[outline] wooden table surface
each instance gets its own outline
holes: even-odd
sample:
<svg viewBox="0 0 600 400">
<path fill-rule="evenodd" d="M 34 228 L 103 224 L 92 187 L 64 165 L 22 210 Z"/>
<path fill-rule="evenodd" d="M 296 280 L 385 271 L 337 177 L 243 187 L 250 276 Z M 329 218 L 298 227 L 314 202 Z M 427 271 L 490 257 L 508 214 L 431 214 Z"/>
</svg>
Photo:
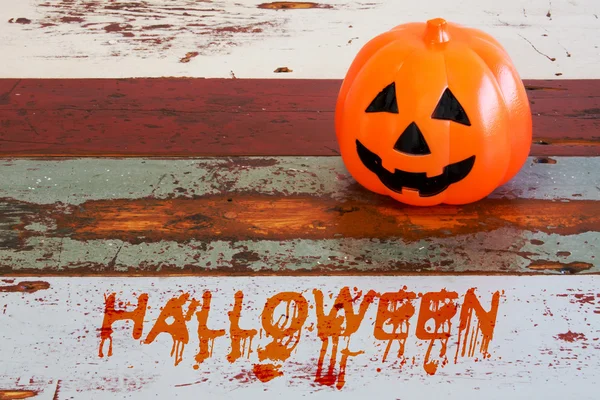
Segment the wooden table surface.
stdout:
<svg viewBox="0 0 600 400">
<path fill-rule="evenodd" d="M 442 397 L 449 399 L 597 399 L 600 352 L 600 5 L 596 0 L 556 3 L 538 0 L 477 1 L 405 3 L 388 0 L 369 2 L 278 3 L 173 0 L 131 3 L 107 0 L 5 1 L 0 29 L 0 326 L 0 399 L 250 398 L 419 399 Z M 506 47 L 523 79 L 531 104 L 534 131 L 530 156 L 517 177 L 480 202 L 463 206 L 409 207 L 366 191 L 349 176 L 340 158 L 333 125 L 335 100 L 345 72 L 359 48 L 376 34 L 406 21 L 422 21 L 438 16 L 490 32 Z"/>
</svg>

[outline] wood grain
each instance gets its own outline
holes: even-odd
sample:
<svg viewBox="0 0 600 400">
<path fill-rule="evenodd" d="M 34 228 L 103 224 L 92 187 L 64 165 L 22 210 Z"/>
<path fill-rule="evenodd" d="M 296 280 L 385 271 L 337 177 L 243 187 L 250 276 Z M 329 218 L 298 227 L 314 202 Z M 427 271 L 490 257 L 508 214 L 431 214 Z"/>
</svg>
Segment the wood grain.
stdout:
<svg viewBox="0 0 600 400">
<path fill-rule="evenodd" d="M 387 275 L 410 274 L 595 274 L 600 272 L 598 240 L 600 229 L 600 193 L 595 176 L 600 158 L 553 158 L 554 164 L 529 161 L 517 177 L 484 200 L 466 206 L 408 207 L 360 188 L 344 170 L 339 157 L 284 157 L 276 158 L 222 158 L 174 160 L 140 159 L 4 160 L 5 185 L 0 188 L 0 273 L 7 275 L 111 275 L 128 276 L 151 275 Z"/>
<path fill-rule="evenodd" d="M 36 222 L 49 226 L 42 235 L 46 237 L 66 237 L 77 240 L 119 240 L 130 243 L 147 243 L 165 241 L 273 240 L 355 238 L 387 239 L 396 237 L 408 242 L 489 232 L 503 228 L 569 235 L 600 230 L 600 201 L 581 201 L 561 202 L 538 200 L 510 200 L 490 199 L 462 207 L 448 206 L 429 208 L 404 207 L 393 202 L 377 198 L 362 201 L 348 200 L 341 202 L 333 199 L 304 196 L 242 196 L 225 195 L 193 198 L 121 200 L 88 201 L 74 207 L 56 206 L 28 207 L 18 203 L 5 202 L 3 210 L 26 210 L 26 214 L 21 216 L 21 223 L 13 225 L 14 233 L 22 240 L 39 235 L 23 228 Z"/>
<path fill-rule="evenodd" d="M 12 80 L 2 84 L 11 91 L 5 104 L 0 104 L 0 118 L 2 122 L 0 155 L 14 156 L 160 156 L 337 155 L 338 148 L 333 125 L 335 103 L 340 80 L 166 79 L 21 80 L 15 88 Z M 538 156 L 569 155 L 600 156 L 600 97 L 595 94 L 600 92 L 600 80 L 559 81 L 526 81 L 531 102 L 534 126 L 534 141 L 531 154 Z"/>
<path fill-rule="evenodd" d="M 37 392 L 30 390 L 20 390 L 16 389 L 14 390 L 0 390 L 0 400 L 15 400 L 31 398 L 37 396 Z"/>
<path fill-rule="evenodd" d="M 106 0 L 33 0 L 26 2 L 7 2 L 0 37 L 4 59 L 0 67 L 0 77 L 19 78 L 96 78 L 181 76 L 215 78 L 279 78 L 340 79 L 361 47 L 371 38 L 400 24 L 442 17 L 449 21 L 480 29 L 496 38 L 507 50 L 522 77 L 528 79 L 600 79 L 597 67 L 599 39 L 596 34 L 600 7 L 596 0 L 580 0 L 576 2 L 550 2 L 546 0 L 506 0 L 501 3 L 490 0 L 463 0 L 460 7 L 450 6 L 446 0 L 433 0 L 408 4 L 394 0 L 346 1 L 323 0 L 310 7 L 267 7 L 262 0 L 222 0 L 207 2 L 184 0 L 133 2 Z M 287 68 L 288 73 L 275 73 L 281 67 Z"/>
</svg>

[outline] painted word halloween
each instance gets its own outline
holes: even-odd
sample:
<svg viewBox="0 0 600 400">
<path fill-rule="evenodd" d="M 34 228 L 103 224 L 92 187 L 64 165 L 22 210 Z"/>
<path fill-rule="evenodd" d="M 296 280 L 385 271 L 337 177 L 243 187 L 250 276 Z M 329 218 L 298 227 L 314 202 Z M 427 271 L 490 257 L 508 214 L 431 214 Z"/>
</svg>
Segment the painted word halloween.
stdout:
<svg viewBox="0 0 600 400">
<path fill-rule="evenodd" d="M 350 350 L 350 337 L 359 330 L 369 307 L 376 307 L 376 316 L 372 333 L 374 338 L 386 344 L 382 362 L 389 358 L 393 342 L 397 343 L 397 357 L 402 365 L 407 362 L 404 351 L 411 324 L 415 324 L 414 336 L 428 345 L 422 367 L 430 375 L 448 363 L 447 350 L 454 320 L 458 317 L 458 339 L 454 363 L 461 357 L 473 357 L 478 350 L 482 358 L 490 358 L 488 349 L 493 336 L 501 294 L 498 290 L 493 294 L 487 311 L 481 304 L 473 288 L 466 291 L 462 297 L 462 305 L 458 305 L 459 293 L 443 289 L 437 292 L 416 293 L 402 289 L 396 292 L 378 293 L 371 290 L 364 294 L 356 289 L 354 296 L 348 287 L 343 287 L 337 295 L 331 308 L 324 306 L 324 293 L 316 288 L 311 291 L 315 306 L 310 306 L 306 297 L 301 292 L 280 292 L 267 299 L 260 315 L 262 331 L 271 342 L 256 349 L 259 363 L 254 365 L 254 374 L 263 382 L 283 375 L 279 368 L 290 357 L 300 341 L 302 330 L 309 315 L 309 309 L 314 308 L 316 316 L 316 334 L 321 344 L 315 379 L 317 383 L 341 389 L 345 383 L 345 370 L 349 359 L 365 352 Z M 235 292 L 233 305 L 228 313 L 229 326 L 218 329 L 208 328 L 208 318 L 211 311 L 212 291 L 203 291 L 201 300 L 194 299 L 189 293 L 183 293 L 167 301 L 142 343 L 151 344 L 161 332 L 170 335 L 173 341 L 171 352 L 177 366 L 183 359 L 183 352 L 190 339 L 187 323 L 196 317 L 199 345 L 195 357 L 195 370 L 212 355 L 216 339 L 225 337 L 228 329 L 229 351 L 226 357 L 230 364 L 251 353 L 252 341 L 259 332 L 255 329 L 246 329 L 239 324 L 243 311 L 244 295 L 242 291 Z M 113 324 L 118 321 L 133 321 L 132 338 L 141 340 L 149 297 L 145 292 L 137 296 L 137 304 L 118 302 L 115 292 L 105 296 L 104 316 L 100 333 L 99 357 L 104 357 L 108 341 L 108 357 L 113 354 Z M 275 318 L 275 309 L 284 306 L 285 314 Z M 314 331 L 312 324 L 307 330 Z M 337 363 L 338 350 L 341 355 Z"/>
</svg>

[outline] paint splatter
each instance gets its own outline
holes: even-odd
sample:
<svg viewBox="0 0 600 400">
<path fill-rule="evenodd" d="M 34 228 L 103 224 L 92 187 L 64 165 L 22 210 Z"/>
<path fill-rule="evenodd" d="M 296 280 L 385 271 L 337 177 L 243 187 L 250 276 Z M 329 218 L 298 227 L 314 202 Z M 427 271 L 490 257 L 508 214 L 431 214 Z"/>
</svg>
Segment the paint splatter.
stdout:
<svg viewBox="0 0 600 400">
<path fill-rule="evenodd" d="M 587 340 L 586 336 L 582 333 L 571 332 L 570 329 L 568 332 L 559 334 L 554 338 L 558 338 L 557 339 L 569 342 L 573 342 L 583 340 Z"/>
<path fill-rule="evenodd" d="M 258 379 L 262 382 L 267 382 L 280 376 L 283 376 L 283 372 L 280 371 L 280 366 L 278 365 L 272 364 L 255 364 L 253 367 L 253 372 Z"/>
<path fill-rule="evenodd" d="M 173 343 L 170 355 L 174 358 L 175 367 L 182 361 L 184 349 L 189 340 L 189 334 L 187 329 L 186 322 L 190 321 L 196 309 L 199 305 L 198 301 L 192 298 L 187 312 L 184 316 L 183 307 L 190 297 L 189 293 L 185 293 L 177 297 L 169 300 L 161 312 L 155 324 L 144 341 L 145 344 L 151 344 L 160 333 L 167 333 L 172 336 Z M 173 322 L 169 323 L 166 321 L 172 318 Z"/>
<path fill-rule="evenodd" d="M 591 305 L 596 305 L 596 298 L 600 298 L 600 294 L 590 293 L 567 293 L 563 294 L 557 294 L 557 297 L 570 297 L 569 302 L 572 304 L 579 304 L 580 307 Z M 600 310 L 598 310 L 594 313 L 600 313 Z M 597 301 L 600 303 L 600 300 Z"/>
</svg>

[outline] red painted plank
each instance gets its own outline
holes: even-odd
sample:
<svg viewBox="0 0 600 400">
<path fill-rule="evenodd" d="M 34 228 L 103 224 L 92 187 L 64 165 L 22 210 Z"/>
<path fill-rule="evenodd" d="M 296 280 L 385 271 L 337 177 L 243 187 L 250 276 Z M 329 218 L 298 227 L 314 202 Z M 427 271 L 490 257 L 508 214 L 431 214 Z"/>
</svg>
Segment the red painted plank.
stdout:
<svg viewBox="0 0 600 400">
<path fill-rule="evenodd" d="M 341 81 L 334 80 L 286 79 L 234 79 L 150 78 L 148 79 L 46 79 L 22 80 L 18 87 L 19 96 L 13 96 L 9 105 L 0 106 L 0 109 L 50 109 L 55 110 L 62 109 L 99 110 L 109 109 L 132 110 L 150 110 L 165 109 L 183 112 L 213 112 L 332 111 L 334 106 Z"/>
<path fill-rule="evenodd" d="M 71 110 L 38 110 L 2 111 L 2 124 L 5 129 L 0 134 L 0 154 L 41 156 L 84 155 L 129 155 L 142 156 L 161 155 L 165 156 L 214 155 L 288 155 L 308 153 L 335 155 L 337 146 L 334 137 L 325 133 L 332 131 L 331 113 L 313 113 L 308 117 L 298 118 L 298 113 L 289 112 L 232 113 L 228 112 L 190 113 L 166 110 L 160 111 L 135 111 L 114 109 L 93 111 Z"/>
<path fill-rule="evenodd" d="M 594 97 L 598 97 L 598 90 L 599 84 L 597 80 L 581 79 L 562 79 L 560 80 L 524 80 L 524 83 L 530 95 L 534 94 L 534 98 L 571 98 Z"/>
<path fill-rule="evenodd" d="M 0 154 L 13 156 L 108 155 L 138 156 L 291 155 L 336 155 L 337 149 L 333 125 L 334 109 L 340 80 L 322 80 L 196 79 L 161 78 L 157 79 L 22 79 L 4 103 L 0 105 Z M 600 80 L 563 80 L 559 81 L 525 81 L 531 101 L 534 124 L 534 144 L 531 155 L 600 156 L 600 95 Z M 0 80 L 0 89 L 15 84 L 14 80 Z"/>
<path fill-rule="evenodd" d="M 600 155 L 600 143 L 590 144 L 590 142 L 583 142 L 579 143 L 575 141 L 571 143 L 567 142 L 556 141 L 549 145 L 532 144 L 530 155 L 535 156 L 585 156 L 587 157 Z"/>
</svg>

